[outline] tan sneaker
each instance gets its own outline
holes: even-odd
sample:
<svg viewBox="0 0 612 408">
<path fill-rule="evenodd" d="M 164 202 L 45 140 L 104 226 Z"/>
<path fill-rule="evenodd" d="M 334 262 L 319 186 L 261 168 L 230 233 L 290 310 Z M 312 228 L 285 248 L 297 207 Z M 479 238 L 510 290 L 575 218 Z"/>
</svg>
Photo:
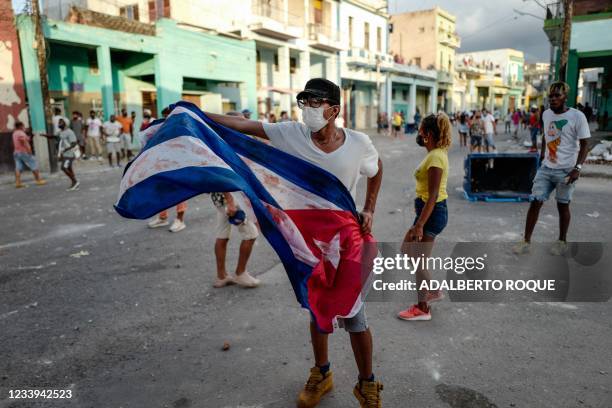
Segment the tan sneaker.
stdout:
<svg viewBox="0 0 612 408">
<path fill-rule="evenodd" d="M 39 186 L 46 185 L 47 183 L 47 181 L 43 179 L 40 179 L 35 181 L 35 184 Z"/>
<path fill-rule="evenodd" d="M 525 241 L 521 241 L 517 243 L 512 247 L 512 252 L 517 255 L 525 254 L 530 252 L 530 243 L 529 243 Z"/>
<path fill-rule="evenodd" d="M 314 367 L 310 369 L 310 376 L 302 391 L 298 394 L 297 407 L 300 408 L 312 408 L 317 406 L 323 396 L 333 388 L 333 376 L 331 371 L 329 371 L 324 375 L 322 375 L 318 367 Z"/>
<path fill-rule="evenodd" d="M 550 253 L 555 256 L 560 256 L 565 255 L 568 249 L 568 243 L 564 241 L 558 240 L 551 246 L 550 251 Z"/>
<path fill-rule="evenodd" d="M 26 188 L 27 186 L 26 184 L 20 183 L 16 183 L 15 186 L 18 189 L 22 188 Z"/>
<path fill-rule="evenodd" d="M 358 400 L 361 408 L 382 408 L 382 403 L 381 392 L 383 389 L 383 383 L 376 381 L 361 381 L 356 384 L 354 388 L 353 393 Z"/>
</svg>

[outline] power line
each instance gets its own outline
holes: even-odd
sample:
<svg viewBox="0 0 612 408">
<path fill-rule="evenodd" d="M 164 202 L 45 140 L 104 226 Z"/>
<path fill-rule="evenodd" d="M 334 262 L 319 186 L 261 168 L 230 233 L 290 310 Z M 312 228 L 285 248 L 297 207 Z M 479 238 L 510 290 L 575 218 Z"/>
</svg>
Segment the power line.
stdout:
<svg viewBox="0 0 612 408">
<path fill-rule="evenodd" d="M 496 20 L 488 25 L 471 34 L 466 36 L 462 36 L 461 39 L 464 40 L 475 36 L 480 34 L 484 31 L 494 26 L 501 24 L 506 23 L 512 20 L 515 20 L 519 18 L 519 16 L 515 16 L 513 15 L 511 16 L 505 16 L 501 18 Z M 502 21 L 505 20 L 507 21 Z"/>
</svg>

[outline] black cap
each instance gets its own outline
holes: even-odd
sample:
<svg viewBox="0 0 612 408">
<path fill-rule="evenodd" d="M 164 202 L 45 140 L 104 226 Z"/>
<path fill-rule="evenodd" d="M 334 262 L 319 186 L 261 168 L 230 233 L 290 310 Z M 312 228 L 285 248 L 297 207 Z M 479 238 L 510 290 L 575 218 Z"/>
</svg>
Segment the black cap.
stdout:
<svg viewBox="0 0 612 408">
<path fill-rule="evenodd" d="M 307 82 L 304 90 L 297 94 L 297 100 L 304 99 L 310 96 L 324 98 L 336 105 L 340 105 L 340 88 L 335 83 L 323 78 L 314 78 Z"/>
</svg>

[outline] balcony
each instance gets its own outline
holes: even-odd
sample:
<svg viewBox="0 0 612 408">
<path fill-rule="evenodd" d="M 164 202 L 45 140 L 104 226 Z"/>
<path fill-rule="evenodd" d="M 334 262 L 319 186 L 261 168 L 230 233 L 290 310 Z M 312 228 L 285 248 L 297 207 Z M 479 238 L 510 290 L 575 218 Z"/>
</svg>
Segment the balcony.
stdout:
<svg viewBox="0 0 612 408">
<path fill-rule="evenodd" d="M 322 50 L 332 52 L 343 51 L 345 48 L 340 41 L 339 32 L 333 32 L 332 27 L 321 24 L 316 24 L 312 23 L 308 25 L 309 31 L 309 38 L 311 47 Z"/>
<path fill-rule="evenodd" d="M 460 48 L 461 43 L 460 40 L 459 36 L 455 33 L 444 30 L 439 30 L 438 41 L 439 39 L 440 44 L 453 48 Z"/>
<path fill-rule="evenodd" d="M 261 0 L 253 2 L 252 11 L 252 19 L 248 29 L 256 33 L 285 41 L 302 37 L 303 31 L 300 17 L 290 13 L 282 7 L 283 2 L 279 1 L 270 1 Z"/>
<path fill-rule="evenodd" d="M 441 70 L 437 72 L 437 81 L 438 83 L 447 84 L 452 84 L 453 80 L 452 74 L 450 72 L 446 71 L 441 71 Z"/>
<path fill-rule="evenodd" d="M 383 72 L 392 70 L 394 64 L 392 55 L 377 53 L 366 50 L 362 48 L 351 48 L 346 53 L 346 64 L 350 66 L 365 68 L 376 69 L 378 67 Z"/>
</svg>

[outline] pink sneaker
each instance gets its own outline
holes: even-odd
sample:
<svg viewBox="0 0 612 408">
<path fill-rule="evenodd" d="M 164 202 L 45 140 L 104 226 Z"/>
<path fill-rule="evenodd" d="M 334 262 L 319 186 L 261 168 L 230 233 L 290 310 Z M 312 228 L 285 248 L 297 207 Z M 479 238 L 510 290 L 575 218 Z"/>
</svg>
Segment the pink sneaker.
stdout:
<svg viewBox="0 0 612 408">
<path fill-rule="evenodd" d="M 430 303 L 442 300 L 445 296 L 443 292 L 440 290 L 436 290 L 438 291 L 428 291 L 426 299 L 426 302 Z"/>
<path fill-rule="evenodd" d="M 416 304 L 411 306 L 407 309 L 398 313 L 398 318 L 403 320 L 412 321 L 427 321 L 431 320 L 431 311 L 426 312 L 422 311 Z"/>
</svg>

